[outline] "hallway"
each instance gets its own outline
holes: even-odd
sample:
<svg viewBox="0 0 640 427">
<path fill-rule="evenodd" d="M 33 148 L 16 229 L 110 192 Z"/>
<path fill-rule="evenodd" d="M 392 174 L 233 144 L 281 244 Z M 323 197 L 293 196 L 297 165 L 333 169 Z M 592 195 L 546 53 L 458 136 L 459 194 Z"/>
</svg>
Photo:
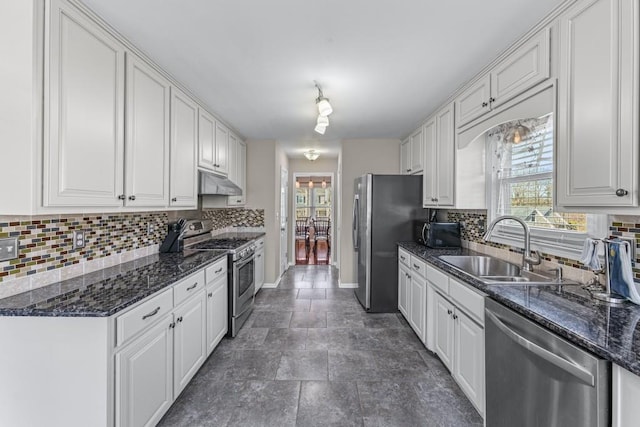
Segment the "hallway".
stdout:
<svg viewBox="0 0 640 427">
<path fill-rule="evenodd" d="M 483 426 L 481 418 L 459 389 L 439 360 L 427 351 L 399 313 L 366 314 L 355 298 L 352 289 L 338 289 L 338 271 L 330 266 L 295 266 L 286 271 L 277 289 L 262 289 L 255 298 L 255 310 L 236 338 L 224 339 L 160 423 L 164 426 L 470 426 Z"/>
</svg>

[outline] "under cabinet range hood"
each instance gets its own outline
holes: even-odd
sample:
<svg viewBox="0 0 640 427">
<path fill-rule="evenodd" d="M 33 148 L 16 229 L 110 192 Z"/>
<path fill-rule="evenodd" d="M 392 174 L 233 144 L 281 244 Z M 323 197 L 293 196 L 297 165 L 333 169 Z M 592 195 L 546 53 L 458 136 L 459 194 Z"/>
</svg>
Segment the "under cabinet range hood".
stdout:
<svg viewBox="0 0 640 427">
<path fill-rule="evenodd" d="M 231 196 L 242 195 L 242 189 L 225 177 L 219 176 L 209 172 L 199 171 L 199 190 L 198 194 L 203 195 L 229 195 Z"/>
</svg>

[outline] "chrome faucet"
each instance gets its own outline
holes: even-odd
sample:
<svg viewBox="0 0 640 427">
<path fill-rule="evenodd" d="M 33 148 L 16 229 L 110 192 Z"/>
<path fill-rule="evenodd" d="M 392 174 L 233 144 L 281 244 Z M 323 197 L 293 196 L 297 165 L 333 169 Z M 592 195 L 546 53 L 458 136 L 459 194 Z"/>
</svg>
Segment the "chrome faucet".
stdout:
<svg viewBox="0 0 640 427">
<path fill-rule="evenodd" d="M 530 230 L 527 224 L 521 219 L 517 217 L 509 215 L 505 215 L 495 218 L 488 227 L 483 237 L 484 240 L 488 240 L 491 235 L 496 224 L 504 220 L 513 220 L 522 225 L 524 233 L 524 247 L 522 265 L 522 269 L 526 271 L 532 271 L 534 265 L 538 265 L 542 262 L 538 251 L 531 251 L 530 246 Z"/>
</svg>

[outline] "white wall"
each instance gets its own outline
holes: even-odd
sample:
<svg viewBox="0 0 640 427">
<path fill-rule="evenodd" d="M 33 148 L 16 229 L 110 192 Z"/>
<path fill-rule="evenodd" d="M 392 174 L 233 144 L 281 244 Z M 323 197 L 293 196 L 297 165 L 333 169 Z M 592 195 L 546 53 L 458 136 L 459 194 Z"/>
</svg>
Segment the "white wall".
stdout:
<svg viewBox="0 0 640 427">
<path fill-rule="evenodd" d="M 279 276 L 280 254 L 280 167 L 288 168 L 288 159 L 276 141 L 272 140 L 247 140 L 247 199 L 246 209 L 265 209 L 265 229 L 266 233 L 265 244 L 265 283 L 275 283 Z"/>
<path fill-rule="evenodd" d="M 294 242 L 295 224 L 294 205 L 295 207 L 294 193 L 295 185 L 294 174 L 299 173 L 333 173 L 334 181 L 330 184 L 334 187 L 333 204 L 333 216 L 332 232 L 334 235 L 334 242 L 337 242 L 336 236 L 339 236 L 339 224 L 337 221 L 337 209 L 339 193 L 339 189 L 336 185 L 336 181 L 338 169 L 338 157 L 334 158 L 320 158 L 313 162 L 310 161 L 305 158 L 297 159 L 289 159 L 289 197 L 288 210 L 291 220 L 288 227 L 289 257 L 289 262 L 295 265 L 295 251 Z M 336 261 L 336 251 L 332 247 L 332 262 Z"/>
<path fill-rule="evenodd" d="M 356 178 L 366 173 L 383 174 L 398 174 L 400 161 L 400 139 L 375 139 L 371 140 L 360 139 L 356 140 L 342 140 L 341 167 L 341 215 L 343 222 L 339 238 L 340 242 L 340 283 L 356 283 L 354 268 L 354 254 L 350 231 L 350 224 L 353 205 L 353 183 Z"/>
</svg>

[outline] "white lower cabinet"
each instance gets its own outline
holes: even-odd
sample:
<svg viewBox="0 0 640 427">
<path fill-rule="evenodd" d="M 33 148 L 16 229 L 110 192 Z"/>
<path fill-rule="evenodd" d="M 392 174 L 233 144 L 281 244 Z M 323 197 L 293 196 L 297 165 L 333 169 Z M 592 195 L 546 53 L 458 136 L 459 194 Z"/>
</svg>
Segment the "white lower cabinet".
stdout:
<svg viewBox="0 0 640 427">
<path fill-rule="evenodd" d="M 452 371 L 453 362 L 454 340 L 454 325 L 452 315 L 454 310 L 454 306 L 440 294 L 436 292 L 435 297 L 435 341 L 434 339 L 436 353 L 447 368 Z"/>
<path fill-rule="evenodd" d="M 637 375 L 613 363 L 612 368 L 612 427 L 623 427 L 637 425 L 640 414 L 640 407 L 638 404 L 638 396 L 640 396 L 640 376 Z"/>
<path fill-rule="evenodd" d="M 116 425 L 122 427 L 155 426 L 227 332 L 227 261 L 225 257 L 214 264 L 178 282 L 174 286 L 153 297 L 115 318 L 117 345 L 115 355 L 115 411 Z M 174 308 L 170 304 L 178 304 Z M 203 287 L 206 276 L 207 282 Z"/>
<path fill-rule="evenodd" d="M 116 384 L 116 425 L 124 427 L 133 426 L 153 426 L 159 421 L 171 405 L 173 401 L 173 314 L 169 314 L 115 356 Z"/>
<path fill-rule="evenodd" d="M 204 292 L 200 293 L 174 311 L 174 317 L 175 321 L 174 336 L 174 398 L 178 396 L 195 374 L 206 358 L 207 353 L 206 338 L 206 296 Z"/>
<path fill-rule="evenodd" d="M 453 316 L 454 322 L 454 359 L 453 376 L 457 383 L 477 408 L 480 414 L 484 414 L 484 340 L 484 328 L 480 326 L 476 323 L 461 310 L 456 309 Z"/>
<path fill-rule="evenodd" d="M 409 319 L 408 296 L 410 292 L 410 281 L 411 279 L 409 267 L 400 262 L 398 264 L 398 308 L 401 313 L 405 316 L 405 318 Z"/>
<path fill-rule="evenodd" d="M 255 294 L 260 290 L 264 283 L 265 271 L 264 245 L 264 240 L 261 240 L 262 244 L 258 241 L 257 248 L 255 255 L 255 261 L 254 265 L 255 271 L 254 270 L 255 290 Z"/>
<path fill-rule="evenodd" d="M 410 277 L 410 307 L 411 305 L 409 321 L 415 332 L 424 344 L 425 339 L 426 323 L 425 325 L 426 311 L 426 279 L 415 273 Z"/>
<path fill-rule="evenodd" d="M 482 323 L 484 308 L 484 297 L 475 291 L 455 280 L 448 278 L 448 291 L 446 296 L 442 295 L 439 290 L 434 292 L 435 329 L 434 348 L 436 353 L 445 365 L 451 372 L 453 377 L 480 414 L 484 416 L 485 400 L 484 327 Z"/>
<path fill-rule="evenodd" d="M 226 334 L 228 329 L 228 290 L 226 268 L 224 274 L 210 284 L 208 284 L 206 289 L 207 297 L 207 354 L 211 353 Z"/>
</svg>

